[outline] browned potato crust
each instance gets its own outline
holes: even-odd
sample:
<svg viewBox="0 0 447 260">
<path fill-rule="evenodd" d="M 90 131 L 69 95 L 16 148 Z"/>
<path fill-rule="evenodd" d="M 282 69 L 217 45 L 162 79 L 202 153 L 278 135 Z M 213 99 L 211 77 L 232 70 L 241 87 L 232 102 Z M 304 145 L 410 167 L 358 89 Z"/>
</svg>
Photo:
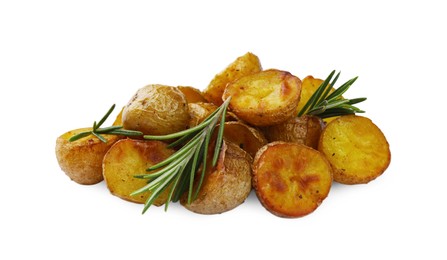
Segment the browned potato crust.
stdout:
<svg viewBox="0 0 447 260">
<path fill-rule="evenodd" d="M 207 102 L 202 93 L 199 89 L 189 86 L 178 86 L 179 89 L 185 96 L 187 103 L 206 102 Z"/>
<path fill-rule="evenodd" d="M 148 85 L 138 90 L 131 100 L 129 102 L 124 109 L 122 116 L 123 125 L 125 129 L 142 131 L 144 134 L 155 135 L 162 135 L 174 133 L 185 129 L 188 125 L 190 117 L 189 118 L 188 108 L 185 96 L 178 88 L 164 85 Z"/>
<path fill-rule="evenodd" d="M 215 104 L 219 106 L 223 103 L 222 95 L 227 84 L 232 82 L 244 76 L 256 73 L 261 71 L 262 69 L 260 62 L 257 56 L 249 52 L 244 55 L 239 57 L 224 70 L 215 76 L 210 83 L 203 93 L 204 97 L 210 102 Z"/>
<path fill-rule="evenodd" d="M 107 144 L 99 140 L 99 139 L 92 135 L 79 139 L 73 142 L 69 142 L 70 137 L 82 132 L 92 130 L 92 128 L 81 128 L 75 130 L 69 131 L 58 137 L 56 141 L 56 156 L 60 167 L 70 179 L 80 184 L 90 185 L 98 183 L 103 180 L 102 169 L 102 161 L 104 156 L 110 147 L 117 141 L 123 137 L 103 134 L 102 136 L 107 139 Z"/>
<path fill-rule="evenodd" d="M 356 184 L 367 183 L 381 175 L 390 164 L 391 156 L 389 145 L 382 131 L 369 119 L 365 117 L 353 115 L 341 116 L 329 123 L 323 131 L 322 135 L 319 142 L 319 149 L 328 159 L 334 170 L 334 180 L 341 183 L 348 184 Z"/>
<path fill-rule="evenodd" d="M 167 144 L 159 141 L 149 141 L 129 139 L 124 139 L 115 143 L 109 150 L 104 157 L 102 165 L 104 178 L 107 186 L 111 193 L 116 196 L 125 200 L 137 203 L 144 203 L 151 193 L 144 193 L 133 196 L 130 196 L 131 193 L 141 188 L 147 184 L 147 180 L 135 178 L 135 175 L 147 173 L 146 169 L 164 160 L 174 153 L 174 150 L 167 148 Z M 158 206 L 162 205 L 166 202 L 168 195 L 167 190 L 154 201 L 154 205 Z"/>
<path fill-rule="evenodd" d="M 316 150 L 301 144 L 281 142 L 273 142 L 261 148 L 256 155 L 253 165 L 253 186 L 260 201 L 265 208 L 272 213 L 278 216 L 291 218 L 304 216 L 314 211 L 328 195 L 332 184 L 332 170 L 330 165 L 324 156 Z"/>
<path fill-rule="evenodd" d="M 251 164 L 252 158 L 243 150 L 233 143 L 224 141 L 218 162 L 216 167 L 212 168 L 210 167 L 207 171 L 201 188 L 196 199 L 188 205 L 186 195 L 182 198 L 181 203 L 187 209 L 196 213 L 205 214 L 219 214 L 233 209 L 244 202 L 251 190 Z"/>
<path fill-rule="evenodd" d="M 202 102 L 199 102 L 195 103 L 188 103 L 188 108 L 190 116 L 189 126 L 190 128 L 195 126 L 199 124 L 208 117 L 211 113 L 215 111 L 218 107 L 212 103 Z"/>
<path fill-rule="evenodd" d="M 324 123 L 321 118 L 316 116 L 306 115 L 299 117 L 294 117 L 281 124 L 266 127 L 262 129 L 268 141 L 271 142 L 275 141 L 294 142 L 299 143 L 317 149 L 320 136 L 324 126 Z"/>
<path fill-rule="evenodd" d="M 289 119 L 295 115 L 296 109 L 300 98 L 301 86 L 301 80 L 297 77 L 285 71 L 270 69 L 258 73 L 243 77 L 236 81 L 227 85 L 223 95 L 224 100 L 231 96 L 231 100 L 229 106 L 232 112 L 243 121 L 255 126 L 267 126 L 281 123 Z"/>
<path fill-rule="evenodd" d="M 320 85 L 325 81 L 321 79 L 319 79 L 309 75 L 302 80 L 302 85 L 300 101 L 299 101 L 296 112 L 297 113 L 301 110 L 315 92 Z"/>
<path fill-rule="evenodd" d="M 225 122 L 224 135 L 224 139 L 234 143 L 244 150 L 249 153 L 251 157 L 254 157 L 257 151 L 263 146 L 267 144 L 267 140 L 264 136 L 262 132 L 255 128 L 249 126 L 239 121 L 233 121 L 229 122 Z"/>
</svg>

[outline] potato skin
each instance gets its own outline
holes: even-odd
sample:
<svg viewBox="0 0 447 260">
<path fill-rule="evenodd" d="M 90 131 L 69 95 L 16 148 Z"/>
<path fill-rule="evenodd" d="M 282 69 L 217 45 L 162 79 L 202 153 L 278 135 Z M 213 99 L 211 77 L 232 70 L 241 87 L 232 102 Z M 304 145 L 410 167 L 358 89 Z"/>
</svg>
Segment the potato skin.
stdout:
<svg viewBox="0 0 447 260">
<path fill-rule="evenodd" d="M 105 154 L 112 145 L 122 137 L 115 135 L 101 135 L 107 140 L 107 144 L 101 141 L 93 135 L 87 136 L 69 143 L 69 139 L 73 136 L 79 133 L 92 130 L 92 128 L 79 128 L 65 133 L 58 137 L 56 141 L 56 157 L 59 165 L 62 170 L 69 178 L 77 183 L 85 185 L 90 185 L 98 183 L 103 180 L 102 169 L 102 161 Z"/>
<path fill-rule="evenodd" d="M 123 125 L 125 129 L 142 131 L 144 134 L 155 135 L 164 135 L 180 131 L 186 129 L 190 118 L 189 117 L 188 108 L 185 96 L 178 88 L 169 86 L 154 84 L 156 85 L 148 85 L 138 90 L 125 107 L 122 114 Z"/>
<path fill-rule="evenodd" d="M 238 117 L 242 120 L 254 126 L 267 126 L 281 123 L 289 119 L 295 115 L 297 105 L 300 99 L 301 87 L 301 80 L 297 77 L 288 72 L 274 69 L 269 69 L 258 73 L 243 77 L 236 81 L 227 85 L 223 95 L 223 100 L 231 96 L 232 97 L 229 106 L 230 110 Z"/>
<path fill-rule="evenodd" d="M 188 107 L 190 118 L 189 124 L 188 125 L 190 128 L 198 125 L 199 124 L 208 117 L 211 113 L 215 111 L 218 107 L 212 103 L 204 102 L 197 102 L 195 103 L 188 103 Z"/>
<path fill-rule="evenodd" d="M 199 89 L 189 86 L 178 86 L 178 88 L 185 96 L 187 103 L 207 102 L 202 93 Z"/>
<path fill-rule="evenodd" d="M 261 148 L 255 156 L 253 164 L 253 187 L 260 202 L 267 210 L 273 214 L 281 217 L 290 218 L 302 217 L 314 211 L 328 195 L 332 184 L 332 170 L 330 164 L 322 154 L 316 150 L 301 144 L 284 142 L 272 142 Z"/>
<path fill-rule="evenodd" d="M 244 55 L 239 57 L 229 65 L 221 72 L 214 77 L 208 86 L 203 92 L 205 99 L 214 104 L 220 106 L 223 102 L 222 95 L 227 84 L 235 81 L 240 78 L 244 76 L 253 74 L 261 71 L 262 67 L 258 57 L 252 53 L 249 52 Z"/>
<path fill-rule="evenodd" d="M 385 136 L 382 132 L 369 118 L 355 115 L 349 115 L 345 116 L 341 116 L 330 122 L 325 128 L 320 138 L 318 149 L 327 157 L 334 170 L 334 181 L 345 184 L 362 184 L 370 182 L 380 176 L 389 166 L 391 159 L 391 154 L 388 142 Z"/>
<path fill-rule="evenodd" d="M 145 203 L 150 194 L 146 193 L 139 194 L 134 196 L 130 196 L 131 193 L 141 188 L 147 184 L 147 180 L 135 178 L 134 175 L 147 173 L 146 169 L 153 165 L 162 161 L 174 153 L 174 150 L 167 147 L 167 144 L 159 141 L 150 141 L 130 139 L 122 139 L 114 144 L 105 155 L 102 163 L 104 179 L 111 194 L 127 201 L 138 203 Z M 167 199 L 167 190 L 155 200 L 153 204 L 157 206 L 163 205 Z"/>
<path fill-rule="evenodd" d="M 320 136 L 324 127 L 324 123 L 322 119 L 316 116 L 306 115 L 299 117 L 294 117 L 290 119 L 283 123 L 267 127 L 261 128 L 264 134 L 269 142 L 279 141 L 300 143 L 313 148 L 317 150 Z"/>
<path fill-rule="evenodd" d="M 224 141 L 218 162 L 216 166 L 207 170 L 203 183 L 196 199 L 189 204 L 187 202 L 187 194 L 185 194 L 181 200 L 181 204 L 187 209 L 193 212 L 201 214 L 218 214 L 226 212 L 234 208 L 243 203 L 248 196 L 251 190 L 251 163 L 252 159 L 250 155 L 233 143 Z"/>
</svg>

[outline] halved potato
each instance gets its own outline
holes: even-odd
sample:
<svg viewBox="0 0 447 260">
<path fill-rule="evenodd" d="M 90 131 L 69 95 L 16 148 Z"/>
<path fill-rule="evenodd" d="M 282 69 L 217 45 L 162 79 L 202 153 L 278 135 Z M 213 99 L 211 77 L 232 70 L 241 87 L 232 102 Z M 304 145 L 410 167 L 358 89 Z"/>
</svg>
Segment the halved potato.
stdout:
<svg viewBox="0 0 447 260">
<path fill-rule="evenodd" d="M 229 122 L 225 122 L 224 135 L 224 139 L 230 142 L 234 143 L 244 150 L 250 154 L 250 156 L 254 157 L 257 151 L 263 146 L 267 144 L 267 140 L 264 136 L 262 132 L 255 128 L 243 123 L 240 121 L 231 121 Z"/>
<path fill-rule="evenodd" d="M 358 184 L 367 183 L 373 180 L 382 174 L 390 164 L 391 156 L 389 145 L 386 138 L 380 129 L 368 118 L 355 115 L 350 115 L 346 116 L 341 116 L 329 123 L 323 131 L 320 139 L 318 148 L 328 159 L 334 170 L 334 180 L 341 183 L 348 184 Z"/>
<path fill-rule="evenodd" d="M 295 115 L 297 105 L 300 99 L 301 85 L 301 80 L 297 77 L 288 72 L 274 69 L 270 69 L 258 73 L 243 77 L 236 81 L 227 85 L 223 95 L 223 100 L 231 96 L 231 100 L 229 106 L 230 110 L 238 117 L 249 124 L 256 126 L 267 126 L 281 123 L 289 119 Z"/>
<path fill-rule="evenodd" d="M 300 117 L 294 117 L 290 119 L 283 123 L 267 127 L 262 128 L 264 134 L 269 142 L 277 141 L 292 142 L 300 143 L 313 148 L 317 150 L 320 136 L 324 126 L 324 123 L 322 119 L 316 116 L 305 115 Z"/>
<path fill-rule="evenodd" d="M 221 72 L 214 77 L 208 86 L 204 91 L 203 94 L 206 100 L 219 106 L 223 103 L 222 95 L 227 84 L 232 82 L 244 76 L 260 72 L 262 68 L 258 57 L 249 52 L 244 55 L 237 58 L 234 62 L 229 65 Z"/>
<path fill-rule="evenodd" d="M 274 142 L 268 144 L 260 149 L 254 158 L 253 169 L 253 186 L 260 201 L 266 209 L 277 216 L 291 218 L 304 216 L 314 211 L 328 195 L 332 184 L 332 170 L 330 164 L 322 154 L 316 150 L 301 144 L 296 143 L 278 142 Z"/>
<path fill-rule="evenodd" d="M 122 117 L 123 125 L 125 129 L 142 131 L 144 134 L 155 135 L 162 135 L 174 133 L 186 129 L 188 125 L 190 117 L 189 116 L 187 102 L 185 96 L 178 88 L 169 86 L 154 84 L 156 85 L 148 85 L 138 90 L 136 93 L 123 110 Z"/>
<path fill-rule="evenodd" d="M 93 135 L 87 136 L 72 142 L 68 141 L 71 137 L 85 131 L 91 131 L 93 128 L 81 128 L 66 132 L 57 138 L 56 143 L 56 157 L 60 167 L 70 179 L 80 184 L 90 185 L 98 183 L 103 180 L 102 169 L 102 161 L 104 156 L 111 146 L 117 141 L 122 138 L 122 136 L 101 134 L 107 140 L 106 144 Z"/>
<path fill-rule="evenodd" d="M 187 192 L 181 200 L 181 204 L 187 209 L 196 213 L 205 214 L 219 214 L 233 209 L 244 202 L 251 190 L 251 163 L 252 159 L 250 155 L 233 143 L 224 141 L 218 162 L 216 167 L 209 167 L 204 178 L 203 183 L 196 199 L 189 204 L 187 200 Z M 197 182 L 199 178 L 197 176 L 195 187 L 197 187 Z"/>
<path fill-rule="evenodd" d="M 195 126 L 199 124 L 208 117 L 211 113 L 215 111 L 218 107 L 212 103 L 204 102 L 199 102 L 195 103 L 188 103 L 188 108 L 190 116 L 189 126 L 190 128 Z"/>
<path fill-rule="evenodd" d="M 207 102 L 202 93 L 199 89 L 189 86 L 178 86 L 179 90 L 184 94 L 187 102 L 190 103 L 203 102 Z"/>
<path fill-rule="evenodd" d="M 147 173 L 146 169 L 164 160 L 174 153 L 174 150 L 167 147 L 167 144 L 159 141 L 149 141 L 129 139 L 124 139 L 115 143 L 109 150 L 104 157 L 102 165 L 104 178 L 109 191 L 114 195 L 125 200 L 137 203 L 144 203 L 151 193 L 143 193 L 133 196 L 129 195 L 133 192 L 143 187 L 147 184 L 147 180 L 133 177 L 136 175 Z M 157 206 L 163 205 L 166 201 L 168 196 L 168 190 L 166 190 L 152 203 Z"/>
</svg>

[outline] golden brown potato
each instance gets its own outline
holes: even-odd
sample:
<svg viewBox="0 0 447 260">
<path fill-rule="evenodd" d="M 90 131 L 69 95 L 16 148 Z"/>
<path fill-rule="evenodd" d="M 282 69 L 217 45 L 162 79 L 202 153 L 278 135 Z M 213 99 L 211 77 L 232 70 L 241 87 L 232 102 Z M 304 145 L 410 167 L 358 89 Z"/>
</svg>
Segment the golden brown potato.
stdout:
<svg viewBox="0 0 447 260">
<path fill-rule="evenodd" d="M 116 196 L 125 200 L 137 203 L 145 203 L 150 194 L 149 192 L 143 193 L 133 196 L 129 195 L 133 192 L 143 187 L 147 184 L 147 180 L 133 177 L 136 175 L 147 173 L 146 169 L 164 160 L 174 153 L 174 150 L 167 148 L 167 144 L 159 141 L 149 141 L 129 139 L 124 139 L 115 143 L 109 150 L 104 157 L 102 165 L 104 178 L 107 186 L 111 193 Z M 154 205 L 159 206 L 164 204 L 168 197 L 168 188 L 154 201 Z"/>
<path fill-rule="evenodd" d="M 80 184 L 90 185 L 98 183 L 103 180 L 102 169 L 102 161 L 105 154 L 112 145 L 122 137 L 115 135 L 101 135 L 107 140 L 106 144 L 93 135 L 87 136 L 69 143 L 69 139 L 73 136 L 79 133 L 92 130 L 92 128 L 81 128 L 75 130 L 69 131 L 58 137 L 56 141 L 56 156 L 60 167 L 70 179 Z"/>
<path fill-rule="evenodd" d="M 207 102 L 202 93 L 199 89 L 193 87 L 187 86 L 178 86 L 179 89 L 185 96 L 187 103 L 206 102 Z"/>
<path fill-rule="evenodd" d="M 304 216 L 314 211 L 328 195 L 332 184 L 332 170 L 330 164 L 320 152 L 304 145 L 296 143 L 278 142 L 274 142 L 268 144 L 260 149 L 254 158 L 253 169 L 253 186 L 260 201 L 266 209 L 277 216 L 291 218 Z"/>
<path fill-rule="evenodd" d="M 123 122 L 122 124 L 122 115 L 124 108 L 124 106 L 120 111 L 118 115 L 117 116 L 114 121 L 113 126 L 122 126 Z"/>
<path fill-rule="evenodd" d="M 341 183 L 348 184 L 358 184 L 367 183 L 381 175 L 386 170 L 390 163 L 391 157 L 391 153 L 386 138 L 380 129 L 369 119 L 365 117 L 353 115 L 339 117 L 328 124 L 321 135 L 318 148 L 328 159 L 334 170 L 334 180 Z"/>
<path fill-rule="evenodd" d="M 260 62 L 257 56 L 249 52 L 244 55 L 239 57 L 224 70 L 215 76 L 210 83 L 203 93 L 204 97 L 210 102 L 215 104 L 219 106 L 223 103 L 222 95 L 227 84 L 232 82 L 244 76 L 253 74 L 261 71 L 262 69 Z"/>
<path fill-rule="evenodd" d="M 263 146 L 267 144 L 267 140 L 264 136 L 262 132 L 255 128 L 249 126 L 239 121 L 232 121 L 230 122 L 225 122 L 224 135 L 224 139 L 237 145 L 248 153 L 253 157 L 254 157 L 257 151 Z"/>
<path fill-rule="evenodd" d="M 209 167 L 207 171 L 200 190 L 196 199 L 189 204 L 187 202 L 187 193 L 181 200 L 181 204 L 187 209 L 196 213 L 205 214 L 219 214 L 233 209 L 244 202 L 251 190 L 251 163 L 252 159 L 250 155 L 233 143 L 224 141 L 218 162 L 215 168 Z"/>
<path fill-rule="evenodd" d="M 294 117 L 290 119 L 283 123 L 263 128 L 263 132 L 268 141 L 271 142 L 275 141 L 294 142 L 299 143 L 317 149 L 320 136 L 324 126 L 322 119 L 316 116 L 305 115 L 300 117 Z"/>
<path fill-rule="evenodd" d="M 217 106 L 212 103 L 202 102 L 199 102 L 195 103 L 188 103 L 188 108 L 190 116 L 189 126 L 190 128 L 195 126 L 199 124 L 218 108 Z"/>
<path fill-rule="evenodd" d="M 188 125 L 190 117 L 188 112 L 188 108 L 185 96 L 178 88 L 164 85 L 148 85 L 138 90 L 136 93 L 123 110 L 122 118 L 124 129 L 137 130 L 150 135 L 162 135 L 174 133 L 186 129 Z"/>
<path fill-rule="evenodd" d="M 301 80 L 288 72 L 274 69 L 270 69 L 258 73 L 243 77 L 236 81 L 227 85 L 222 98 L 226 99 L 232 96 L 229 106 L 231 111 L 235 113 L 239 118 L 248 123 L 255 126 L 267 126 L 281 123 L 289 119 L 295 115 L 297 105 L 300 99 L 301 85 Z"/>
<path fill-rule="evenodd" d="M 302 84 L 300 101 L 299 101 L 296 112 L 297 114 L 301 110 L 318 88 L 324 81 L 325 80 L 319 79 L 309 75 L 302 80 Z"/>
</svg>

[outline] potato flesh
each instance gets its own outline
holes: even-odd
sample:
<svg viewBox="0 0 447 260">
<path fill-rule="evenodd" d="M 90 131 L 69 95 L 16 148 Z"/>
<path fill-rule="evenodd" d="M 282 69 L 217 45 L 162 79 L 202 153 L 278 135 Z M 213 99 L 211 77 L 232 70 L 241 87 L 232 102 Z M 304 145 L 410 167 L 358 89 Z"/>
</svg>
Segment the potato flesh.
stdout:
<svg viewBox="0 0 447 260">
<path fill-rule="evenodd" d="M 272 142 L 260 149 L 256 155 L 253 165 L 253 186 L 259 199 L 264 207 L 272 213 L 281 217 L 300 217 L 308 214 L 314 211 L 322 202 L 327 196 L 330 190 L 332 182 L 332 170 L 330 165 L 321 153 L 309 147 L 297 143 L 277 142 Z"/>
<path fill-rule="evenodd" d="M 224 139 L 234 143 L 244 150 L 249 153 L 251 157 L 254 157 L 257 151 L 263 146 L 267 144 L 267 140 L 262 133 L 262 132 L 239 121 L 233 121 L 229 122 L 225 122 L 224 135 Z"/>
<path fill-rule="evenodd" d="M 253 74 L 261 71 L 262 69 L 260 62 L 257 56 L 251 53 L 246 53 L 246 54 L 237 58 L 234 62 L 229 65 L 221 72 L 214 77 L 208 86 L 203 93 L 205 99 L 214 104 L 220 106 L 223 102 L 222 96 L 224 91 L 227 84 L 235 81 L 244 76 Z"/>
<path fill-rule="evenodd" d="M 301 80 L 297 77 L 285 71 L 270 69 L 258 73 L 243 77 L 236 81 L 227 85 L 223 97 L 225 99 L 231 96 L 231 100 L 229 106 L 231 111 L 235 113 L 237 117 L 250 124 L 256 126 L 267 126 L 281 123 L 294 116 L 297 105 L 300 99 L 301 85 Z"/>
<path fill-rule="evenodd" d="M 104 177 L 106 183 L 109 190 L 112 194 L 125 200 L 137 203 L 144 203 L 150 195 L 150 192 L 139 194 L 134 196 L 130 196 L 131 193 L 143 187 L 147 184 L 147 180 L 135 178 L 135 175 L 148 173 L 146 169 L 164 160 L 174 153 L 174 150 L 167 148 L 167 144 L 159 141 L 149 141 L 129 139 L 124 139 L 115 143 L 109 150 L 105 156 L 102 164 Z M 167 190 L 154 201 L 154 205 L 159 206 L 165 203 L 167 198 Z"/>
<path fill-rule="evenodd" d="M 367 183 L 381 175 L 385 171 L 389 164 L 391 159 L 391 155 L 388 142 L 379 128 L 369 119 L 365 117 L 353 115 L 342 116 L 334 120 L 327 125 L 321 136 L 318 149 L 327 157 L 334 170 L 334 180 L 341 183 L 348 184 L 356 184 Z"/>
<path fill-rule="evenodd" d="M 199 89 L 193 87 L 187 86 L 178 86 L 179 89 L 185 96 L 187 103 L 207 102 L 202 93 Z"/>
<path fill-rule="evenodd" d="M 81 128 L 69 131 L 58 137 L 56 141 L 56 157 L 63 172 L 72 180 L 80 184 L 89 185 L 95 184 L 100 182 L 103 180 L 102 169 L 102 161 L 104 156 L 110 147 L 117 141 L 123 137 L 103 134 L 102 136 L 107 140 L 107 144 L 92 135 L 87 136 L 69 143 L 69 139 L 73 136 L 82 132 L 93 130 L 91 128 Z"/>
</svg>

